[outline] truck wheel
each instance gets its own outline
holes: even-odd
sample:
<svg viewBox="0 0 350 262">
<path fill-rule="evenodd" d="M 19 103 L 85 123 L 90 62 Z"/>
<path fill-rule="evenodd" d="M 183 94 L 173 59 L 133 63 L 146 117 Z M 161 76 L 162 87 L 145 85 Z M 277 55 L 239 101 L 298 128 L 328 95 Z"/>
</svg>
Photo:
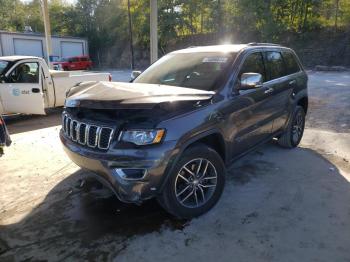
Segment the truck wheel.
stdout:
<svg viewBox="0 0 350 262">
<path fill-rule="evenodd" d="M 296 106 L 294 110 L 292 118 L 288 125 L 287 129 L 285 131 L 279 139 L 278 142 L 282 147 L 289 148 L 293 148 L 297 146 L 300 142 L 302 138 L 304 130 L 305 124 L 305 114 L 304 109 L 300 106 Z"/>
<path fill-rule="evenodd" d="M 223 191 L 225 180 L 225 175 L 226 171 L 224 163 L 222 159 L 216 151 L 205 145 L 199 145 L 194 147 L 191 147 L 184 152 L 180 159 L 176 164 L 166 183 L 161 195 L 158 197 L 158 201 L 163 208 L 176 217 L 182 219 L 187 219 L 201 215 L 205 213 L 213 207 L 218 201 Z"/>
</svg>

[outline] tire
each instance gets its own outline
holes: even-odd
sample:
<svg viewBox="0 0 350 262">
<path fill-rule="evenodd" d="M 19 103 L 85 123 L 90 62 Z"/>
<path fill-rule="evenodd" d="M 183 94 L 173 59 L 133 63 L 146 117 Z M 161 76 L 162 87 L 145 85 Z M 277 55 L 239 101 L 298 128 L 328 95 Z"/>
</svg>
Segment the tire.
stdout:
<svg viewBox="0 0 350 262">
<path fill-rule="evenodd" d="M 298 146 L 302 138 L 304 132 L 305 124 L 305 113 L 303 107 L 302 107 L 298 105 L 294 108 L 293 116 L 292 114 L 292 119 L 290 120 L 286 130 L 285 131 L 281 136 L 278 141 L 279 145 L 286 148 L 294 148 Z"/>
<path fill-rule="evenodd" d="M 208 146 L 202 144 L 186 149 L 173 169 L 168 178 L 165 186 L 161 194 L 158 198 L 159 204 L 169 213 L 180 219 L 188 219 L 202 215 L 211 209 L 219 200 L 224 188 L 226 170 L 223 160 L 217 152 Z"/>
</svg>

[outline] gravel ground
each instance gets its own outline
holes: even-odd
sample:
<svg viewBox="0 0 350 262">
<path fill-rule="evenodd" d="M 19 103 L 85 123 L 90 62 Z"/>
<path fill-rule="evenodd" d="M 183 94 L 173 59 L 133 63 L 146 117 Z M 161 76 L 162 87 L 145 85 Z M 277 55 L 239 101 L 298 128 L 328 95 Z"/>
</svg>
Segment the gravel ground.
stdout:
<svg viewBox="0 0 350 262">
<path fill-rule="evenodd" d="M 106 189 L 70 161 L 63 152 L 58 137 L 61 110 L 54 110 L 47 116 L 30 116 L 20 117 L 7 121 L 13 142 L 0 161 L 0 252 L 0 261 L 36 261 L 40 260 L 63 261 L 178 261 L 350 261 L 350 101 L 350 73 L 319 73 L 309 72 L 310 82 L 310 106 L 306 131 L 300 147 L 293 150 L 282 149 L 272 142 L 239 160 L 229 168 L 224 194 L 213 210 L 201 217 L 188 221 L 176 221 L 164 212 L 153 200 L 139 206 L 122 204 Z M 113 71 L 113 80 L 127 81 L 130 72 Z"/>
</svg>

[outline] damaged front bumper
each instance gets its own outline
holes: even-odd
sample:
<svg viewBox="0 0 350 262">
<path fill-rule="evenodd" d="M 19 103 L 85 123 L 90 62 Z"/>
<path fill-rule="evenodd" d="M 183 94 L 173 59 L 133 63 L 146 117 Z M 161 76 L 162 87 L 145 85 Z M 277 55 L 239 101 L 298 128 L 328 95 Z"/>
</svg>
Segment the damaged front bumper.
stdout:
<svg viewBox="0 0 350 262">
<path fill-rule="evenodd" d="M 160 145 L 148 147 L 144 149 L 140 148 L 134 149 L 115 149 L 111 148 L 106 152 L 102 152 L 90 149 L 80 145 L 68 139 L 67 139 L 61 129 L 60 138 L 66 153 L 73 162 L 82 168 L 91 171 L 95 174 L 97 179 L 110 188 L 122 202 L 133 203 L 140 203 L 145 200 L 152 198 L 158 194 L 165 180 L 168 169 L 173 163 L 176 156 L 175 141 L 165 141 Z"/>
</svg>

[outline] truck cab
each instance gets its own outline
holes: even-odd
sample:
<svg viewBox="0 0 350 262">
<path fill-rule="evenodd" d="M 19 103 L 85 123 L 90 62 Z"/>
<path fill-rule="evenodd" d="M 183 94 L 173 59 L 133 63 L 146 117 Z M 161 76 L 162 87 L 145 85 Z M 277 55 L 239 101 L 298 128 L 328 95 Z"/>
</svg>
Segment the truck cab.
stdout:
<svg viewBox="0 0 350 262">
<path fill-rule="evenodd" d="M 111 77 L 109 73 L 93 73 L 95 72 L 83 73 L 83 72 L 72 74 L 65 72 L 50 70 L 43 58 L 28 56 L 10 56 L 6 57 L 0 57 L 0 114 L 18 113 L 27 114 L 44 114 L 47 108 L 59 107 L 64 105 L 66 91 L 75 85 L 84 81 L 110 81 Z"/>
</svg>

